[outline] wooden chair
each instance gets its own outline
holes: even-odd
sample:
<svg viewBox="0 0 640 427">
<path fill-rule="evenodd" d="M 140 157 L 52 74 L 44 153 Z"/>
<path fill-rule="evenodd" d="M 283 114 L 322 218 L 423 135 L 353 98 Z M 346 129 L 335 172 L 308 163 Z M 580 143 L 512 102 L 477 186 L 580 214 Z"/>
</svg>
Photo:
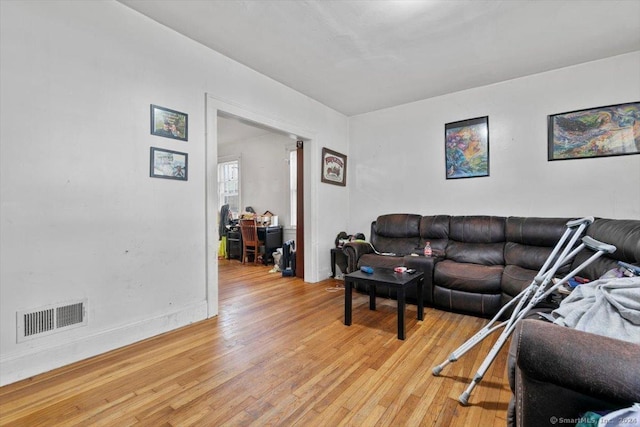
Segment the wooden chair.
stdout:
<svg viewBox="0 0 640 427">
<path fill-rule="evenodd" d="M 257 263 L 260 250 L 260 246 L 264 246 L 264 243 L 258 239 L 257 228 L 257 224 L 255 219 L 240 219 L 240 226 L 243 244 L 242 263 L 244 263 L 249 253 L 253 253 L 254 257 L 254 263 Z"/>
</svg>

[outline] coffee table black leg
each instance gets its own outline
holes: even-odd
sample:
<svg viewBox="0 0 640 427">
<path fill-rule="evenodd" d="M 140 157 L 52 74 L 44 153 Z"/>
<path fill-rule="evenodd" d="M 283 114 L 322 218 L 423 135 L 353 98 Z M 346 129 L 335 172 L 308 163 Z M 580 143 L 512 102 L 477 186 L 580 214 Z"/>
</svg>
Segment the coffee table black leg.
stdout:
<svg viewBox="0 0 640 427">
<path fill-rule="evenodd" d="M 345 319 L 344 321 L 345 325 L 350 326 L 352 323 L 352 284 L 350 280 L 346 279 L 345 282 Z"/>
<path fill-rule="evenodd" d="M 417 319 L 420 320 L 424 320 L 424 311 L 423 290 L 423 286 L 424 280 L 420 279 L 417 284 L 417 296 L 418 308 Z"/>
<path fill-rule="evenodd" d="M 404 288 L 399 288 L 397 292 L 397 299 L 398 301 L 397 306 L 398 314 L 397 312 L 398 322 L 398 339 L 403 340 L 405 339 L 405 293 Z"/>
<path fill-rule="evenodd" d="M 375 285 L 371 284 L 368 284 L 369 294 L 370 310 L 376 310 L 376 306 Z"/>
</svg>

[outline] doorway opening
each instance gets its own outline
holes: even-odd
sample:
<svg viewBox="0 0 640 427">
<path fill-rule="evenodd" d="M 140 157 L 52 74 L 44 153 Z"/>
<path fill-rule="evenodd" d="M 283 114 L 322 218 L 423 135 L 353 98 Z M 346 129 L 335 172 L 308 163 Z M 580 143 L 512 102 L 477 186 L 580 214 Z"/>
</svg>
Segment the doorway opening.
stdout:
<svg viewBox="0 0 640 427">
<path fill-rule="evenodd" d="M 296 275 L 304 279 L 307 269 L 313 262 L 309 263 L 311 252 L 304 250 L 312 244 L 314 232 L 308 221 L 304 222 L 305 212 L 311 212 L 314 190 L 307 175 L 309 168 L 304 168 L 305 164 L 311 162 L 311 150 L 303 150 L 303 142 L 310 143 L 315 138 L 313 133 L 269 117 L 257 114 L 229 103 L 207 96 L 206 101 L 206 138 L 207 202 L 206 206 L 207 230 L 207 294 L 208 318 L 218 314 L 218 261 L 217 256 L 219 245 L 218 217 L 220 212 L 218 178 L 218 157 L 225 154 L 226 149 L 221 147 L 231 139 L 235 138 L 232 133 L 249 133 L 248 139 L 267 140 L 274 135 L 287 141 L 278 148 L 280 160 L 271 165 L 263 164 L 261 169 L 272 168 L 281 170 L 286 178 L 282 184 L 280 190 L 286 198 L 290 197 L 290 189 L 287 158 L 290 151 L 296 151 L 298 177 L 297 182 L 297 208 L 295 236 L 297 254 L 296 263 Z M 241 183 L 242 210 L 251 198 L 247 190 L 251 182 Z M 241 157 L 240 170 L 246 170 L 249 166 L 241 162 L 245 159 Z M 289 205 L 284 216 L 289 218 Z M 262 180 L 258 185 L 270 185 Z"/>
<path fill-rule="evenodd" d="M 298 215 L 297 208 L 298 181 L 297 172 L 297 141 L 286 135 L 234 118 L 219 114 L 217 120 L 218 176 L 218 201 L 220 208 L 220 259 L 241 259 L 242 240 L 238 226 L 241 218 L 256 217 L 258 227 L 258 238 L 263 242 L 264 252 L 261 258 L 267 263 L 274 261 L 274 251 L 282 247 L 284 242 L 295 241 L 297 246 L 303 247 L 303 236 L 296 236 Z M 294 274 L 302 278 L 303 274 Z"/>
</svg>

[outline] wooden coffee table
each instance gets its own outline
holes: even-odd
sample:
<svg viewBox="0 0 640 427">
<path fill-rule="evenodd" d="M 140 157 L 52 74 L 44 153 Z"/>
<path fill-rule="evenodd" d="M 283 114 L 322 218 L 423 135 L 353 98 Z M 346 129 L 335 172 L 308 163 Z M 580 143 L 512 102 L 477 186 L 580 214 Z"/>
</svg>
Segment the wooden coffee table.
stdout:
<svg viewBox="0 0 640 427">
<path fill-rule="evenodd" d="M 359 270 L 348 274 L 344 276 L 345 284 L 345 325 L 350 326 L 352 322 L 352 289 L 355 284 L 360 283 L 368 287 L 370 301 L 369 306 L 370 310 L 375 310 L 376 306 L 375 295 L 375 288 L 379 285 L 383 285 L 397 290 L 398 339 L 405 340 L 405 291 L 407 287 L 416 285 L 417 295 L 417 320 L 423 320 L 424 316 L 424 307 L 422 294 L 423 286 L 423 272 L 416 272 L 412 274 L 406 273 L 396 273 L 393 269 L 383 268 L 374 268 L 374 272 L 371 274 L 363 272 Z"/>
</svg>

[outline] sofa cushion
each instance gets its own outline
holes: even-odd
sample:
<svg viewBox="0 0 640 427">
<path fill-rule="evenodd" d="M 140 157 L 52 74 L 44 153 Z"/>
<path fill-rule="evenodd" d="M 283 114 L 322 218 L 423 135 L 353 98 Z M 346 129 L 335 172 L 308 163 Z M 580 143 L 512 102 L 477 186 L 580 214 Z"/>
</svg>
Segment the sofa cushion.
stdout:
<svg viewBox="0 0 640 427">
<path fill-rule="evenodd" d="M 594 223 L 589 226 L 586 232 L 587 235 L 599 241 L 616 246 L 616 251 L 612 254 L 604 256 L 596 260 L 584 268 L 578 275 L 592 280 L 596 280 L 609 270 L 618 267 L 617 260 L 636 265 L 640 263 L 640 221 L 636 220 L 628 220 L 596 219 Z M 575 257 L 572 264 L 573 269 L 584 262 L 587 258 L 593 254 L 592 250 L 585 249 Z"/>
<path fill-rule="evenodd" d="M 511 242 L 507 242 L 505 245 L 504 256 L 506 265 L 514 265 L 531 270 L 539 271 L 552 252 L 553 247 L 530 246 Z"/>
<path fill-rule="evenodd" d="M 507 241 L 525 245 L 549 247 L 554 247 L 567 229 L 566 224 L 572 219 L 568 218 L 563 218 L 509 217 L 506 221 L 505 232 Z"/>
<path fill-rule="evenodd" d="M 500 265 L 493 265 L 489 266 L 467 263 L 460 263 L 450 260 L 443 260 L 435 265 L 434 272 L 434 282 L 442 287 L 467 292 L 486 294 L 501 294 L 501 289 L 500 284 L 504 266 Z"/>
<path fill-rule="evenodd" d="M 484 265 L 504 265 L 504 243 L 463 243 L 454 241 L 450 241 L 446 250 L 446 258 L 461 263 L 470 263 Z"/>
<path fill-rule="evenodd" d="M 394 253 L 398 255 L 407 255 L 420 250 L 420 224 L 421 216 L 413 214 L 390 214 L 380 216 L 372 223 L 371 230 L 371 242 L 378 252 L 387 252 Z"/>
<path fill-rule="evenodd" d="M 435 254 L 444 254 L 447 245 L 449 232 L 449 221 L 450 217 L 447 215 L 437 215 L 435 216 L 425 216 L 421 218 L 420 225 L 420 235 L 421 239 L 420 246 L 423 248 L 427 241 L 429 242 Z"/>
<path fill-rule="evenodd" d="M 381 236 L 395 238 L 419 237 L 420 233 L 420 222 L 422 217 L 420 215 L 412 214 L 390 214 L 379 216 L 375 222 L 376 230 L 376 235 Z"/>
<path fill-rule="evenodd" d="M 574 258 L 571 266 L 572 270 L 577 268 L 578 266 L 582 266 L 581 270 L 575 275 L 591 280 L 596 280 L 598 279 L 607 272 L 611 270 L 619 267 L 618 261 L 607 256 L 600 257 L 588 265 L 584 266 L 581 265 L 595 252 L 585 249 Z"/>
<path fill-rule="evenodd" d="M 450 218 L 449 235 L 450 239 L 461 242 L 470 243 L 496 243 L 505 241 L 505 217 L 489 216 L 455 216 Z"/>
<path fill-rule="evenodd" d="M 567 229 L 566 225 L 570 218 L 537 218 L 509 217 L 506 221 L 506 239 L 504 255 L 506 267 L 502 277 L 502 289 L 503 293 L 502 304 L 506 303 L 532 283 L 533 279 L 538 273 L 551 254 L 554 248 Z M 568 263 L 557 271 L 557 275 L 563 276 L 570 271 Z"/>
<path fill-rule="evenodd" d="M 502 292 L 501 301 L 501 306 L 507 305 L 506 304 L 519 294 L 533 282 L 534 277 L 538 274 L 538 270 L 532 270 L 526 269 L 513 265 L 506 265 L 502 276 L 501 285 Z M 557 306 L 553 302 L 547 301 L 542 301 L 536 305 L 536 310 L 550 311 Z M 516 305 L 512 306 L 503 313 L 502 318 L 508 318 L 512 313 Z"/>
<path fill-rule="evenodd" d="M 636 263 L 640 262 L 640 221 L 634 220 L 597 219 L 587 230 L 586 234 L 594 239 L 614 245 L 618 249 L 609 257 L 629 263 Z"/>
<path fill-rule="evenodd" d="M 433 297 L 434 305 L 440 307 L 455 311 L 470 313 L 487 317 L 495 315 L 500 309 L 500 295 L 492 294 L 483 294 L 473 293 L 452 289 L 442 287 L 435 285 L 433 291 Z"/>
<path fill-rule="evenodd" d="M 532 283 L 539 270 L 532 270 L 520 267 L 516 265 L 507 265 L 504 269 L 501 282 L 501 289 L 503 293 L 511 297 L 517 296 L 518 294 Z M 508 301 L 502 301 L 507 303 Z"/>
<path fill-rule="evenodd" d="M 470 263 L 486 265 L 504 265 L 505 217 L 478 216 L 450 217 L 449 241 L 446 250 L 446 258 L 462 263 Z"/>
</svg>

